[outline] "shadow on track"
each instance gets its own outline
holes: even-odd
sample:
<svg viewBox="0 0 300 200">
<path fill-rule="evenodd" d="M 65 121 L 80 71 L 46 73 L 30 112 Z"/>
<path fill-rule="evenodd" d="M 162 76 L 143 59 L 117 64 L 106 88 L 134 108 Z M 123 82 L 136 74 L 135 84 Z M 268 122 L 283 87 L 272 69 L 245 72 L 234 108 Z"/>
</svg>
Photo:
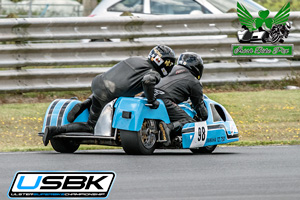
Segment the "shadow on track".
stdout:
<svg viewBox="0 0 300 200">
<path fill-rule="evenodd" d="M 187 150 L 180 150 L 176 149 L 172 150 L 168 149 L 169 150 L 164 150 L 162 149 L 154 151 L 155 152 L 151 155 L 127 155 L 123 150 L 119 149 L 116 149 L 112 150 L 84 150 L 78 151 L 74 153 L 58 153 L 54 151 L 48 152 L 41 152 L 39 153 L 53 155 L 53 154 L 70 155 L 75 155 L 73 156 L 80 155 L 115 155 L 134 156 L 183 156 L 181 155 L 190 156 L 210 156 L 229 155 L 233 155 L 240 154 L 240 152 L 230 152 L 226 151 L 222 152 L 216 152 L 209 154 L 193 154 L 191 151 Z"/>
</svg>

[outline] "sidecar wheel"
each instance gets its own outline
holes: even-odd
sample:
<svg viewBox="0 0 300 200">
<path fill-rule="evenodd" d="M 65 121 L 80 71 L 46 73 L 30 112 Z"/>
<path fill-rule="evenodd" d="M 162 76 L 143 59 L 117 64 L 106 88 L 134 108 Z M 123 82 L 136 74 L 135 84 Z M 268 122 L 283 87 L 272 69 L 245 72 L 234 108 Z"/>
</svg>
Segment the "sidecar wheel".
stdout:
<svg viewBox="0 0 300 200">
<path fill-rule="evenodd" d="M 51 141 L 51 144 L 54 150 L 61 153 L 73 153 L 79 148 L 80 144 L 76 143 L 74 140 L 70 140 L 58 138 L 53 138 L 49 141 Z"/>
<path fill-rule="evenodd" d="M 218 145 L 214 145 L 212 146 L 200 147 L 196 149 L 189 149 L 195 154 L 209 154 L 213 152 L 217 146 Z"/>
</svg>

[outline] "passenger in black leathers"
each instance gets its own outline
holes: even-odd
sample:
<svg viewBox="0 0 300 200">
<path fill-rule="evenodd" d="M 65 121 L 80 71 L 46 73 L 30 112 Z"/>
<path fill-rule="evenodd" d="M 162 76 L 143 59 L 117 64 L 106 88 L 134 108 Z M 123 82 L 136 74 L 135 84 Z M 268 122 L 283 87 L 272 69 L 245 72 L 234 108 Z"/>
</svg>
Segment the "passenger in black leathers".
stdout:
<svg viewBox="0 0 300 200">
<path fill-rule="evenodd" d="M 82 113 L 85 109 L 90 107 L 90 113 L 87 123 L 73 123 L 59 127 L 54 126 L 46 127 L 43 139 L 44 144 L 46 147 L 52 137 L 61 133 L 72 132 L 89 132 L 93 133 L 94 128 L 104 106 L 112 100 L 121 96 L 126 97 L 132 97 L 144 90 L 146 96 L 149 104 L 153 104 L 150 108 L 156 109 L 159 105 L 159 103 L 154 96 L 154 86 L 159 82 L 161 77 L 167 76 L 171 71 L 175 62 L 175 53 L 170 47 L 162 45 L 158 45 L 151 50 L 147 59 L 139 57 L 132 57 L 120 62 L 106 72 L 95 77 L 92 82 L 91 89 L 93 93 L 87 100 L 74 106 L 74 107 L 69 113 L 67 117 L 69 122 L 73 122 L 80 113 Z"/>
<path fill-rule="evenodd" d="M 191 117 L 183 110 L 177 105 L 182 102 L 190 99 L 192 103 L 192 106 L 197 113 L 198 120 L 206 120 L 208 116 L 207 110 L 204 103 L 203 98 L 202 84 L 199 81 L 202 75 L 203 69 L 203 62 L 200 56 L 195 53 L 187 52 L 182 54 L 181 54 L 178 60 L 178 65 L 174 66 L 171 73 L 166 77 L 162 78 L 160 82 L 155 86 L 155 94 L 156 98 L 162 99 L 166 107 L 171 123 L 167 124 L 160 121 L 159 128 L 165 137 L 166 135 L 167 141 L 163 144 L 167 147 L 170 143 L 170 132 L 175 131 L 181 133 L 182 126 L 187 123 L 195 122 L 196 120 Z"/>
</svg>

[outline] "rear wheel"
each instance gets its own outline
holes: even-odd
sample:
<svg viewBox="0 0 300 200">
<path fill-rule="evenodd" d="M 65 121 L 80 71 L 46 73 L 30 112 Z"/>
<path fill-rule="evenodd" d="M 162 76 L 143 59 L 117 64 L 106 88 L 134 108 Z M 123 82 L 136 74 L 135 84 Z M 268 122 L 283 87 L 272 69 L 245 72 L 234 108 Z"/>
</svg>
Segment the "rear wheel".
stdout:
<svg viewBox="0 0 300 200">
<path fill-rule="evenodd" d="M 196 149 L 189 149 L 195 154 L 209 154 L 213 152 L 217 146 L 218 145 L 214 145 L 212 146 L 200 147 Z"/>
<path fill-rule="evenodd" d="M 145 120 L 140 131 L 130 131 L 120 130 L 121 143 L 124 150 L 127 154 L 132 155 L 149 155 L 153 153 L 156 147 L 156 141 L 157 139 L 155 133 L 156 128 L 156 124 L 155 120 Z"/>
<path fill-rule="evenodd" d="M 80 144 L 76 143 L 74 140 L 58 138 L 53 138 L 49 141 L 51 141 L 51 144 L 54 150 L 61 153 L 73 153 L 79 148 Z"/>
</svg>

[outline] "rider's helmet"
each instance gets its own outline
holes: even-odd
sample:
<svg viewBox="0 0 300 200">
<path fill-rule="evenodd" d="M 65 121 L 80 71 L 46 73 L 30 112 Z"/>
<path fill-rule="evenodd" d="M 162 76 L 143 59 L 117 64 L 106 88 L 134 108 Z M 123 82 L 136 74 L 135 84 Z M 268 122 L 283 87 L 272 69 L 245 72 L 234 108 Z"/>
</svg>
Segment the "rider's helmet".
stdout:
<svg viewBox="0 0 300 200">
<path fill-rule="evenodd" d="M 171 71 L 175 63 L 175 54 L 173 50 L 169 47 L 164 45 L 158 45 L 151 50 L 148 56 L 148 59 L 154 67 L 156 71 L 158 71 L 162 77 L 164 77 L 168 75 Z"/>
<path fill-rule="evenodd" d="M 186 68 L 187 68 L 199 81 L 202 76 L 204 66 L 203 65 L 203 61 L 201 57 L 197 54 L 192 52 L 185 52 L 180 55 L 178 59 L 177 64 L 182 66 Z"/>
<path fill-rule="evenodd" d="M 285 25 L 288 30 L 291 28 L 291 22 L 286 22 Z"/>
</svg>

